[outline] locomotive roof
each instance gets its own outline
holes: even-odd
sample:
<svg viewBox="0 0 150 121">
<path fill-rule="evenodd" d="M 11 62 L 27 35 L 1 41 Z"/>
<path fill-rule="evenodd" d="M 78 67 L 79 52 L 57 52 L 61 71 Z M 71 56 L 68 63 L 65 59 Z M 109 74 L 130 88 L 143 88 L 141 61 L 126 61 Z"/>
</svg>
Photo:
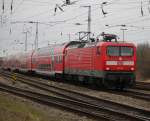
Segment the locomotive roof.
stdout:
<svg viewBox="0 0 150 121">
<path fill-rule="evenodd" d="M 110 45 L 116 46 L 120 45 L 121 46 L 134 46 L 134 44 L 133 43 L 125 42 L 99 42 L 98 41 L 97 46 L 112 46 Z"/>
<path fill-rule="evenodd" d="M 97 46 L 112 46 L 110 45 L 116 46 L 118 45 L 123 46 L 134 46 L 134 44 L 132 43 L 118 42 L 108 42 L 101 41 L 97 42 L 82 42 L 74 44 L 73 44 L 69 46 L 68 47 L 67 49 L 79 48 L 83 48 Z"/>
<path fill-rule="evenodd" d="M 118 45 L 127 46 L 134 46 L 134 44 L 132 43 L 116 42 L 106 42 L 102 41 L 96 42 L 90 42 L 82 41 L 84 42 L 80 41 L 70 41 L 68 42 L 63 43 L 59 44 L 56 44 L 50 45 L 46 47 L 40 48 L 34 52 L 37 53 L 44 53 L 46 54 L 50 52 L 51 51 L 55 51 L 55 53 L 63 52 L 67 47 L 67 49 L 80 48 L 90 47 L 97 46 L 102 46 L 115 45 L 113 46 L 120 44 Z"/>
</svg>

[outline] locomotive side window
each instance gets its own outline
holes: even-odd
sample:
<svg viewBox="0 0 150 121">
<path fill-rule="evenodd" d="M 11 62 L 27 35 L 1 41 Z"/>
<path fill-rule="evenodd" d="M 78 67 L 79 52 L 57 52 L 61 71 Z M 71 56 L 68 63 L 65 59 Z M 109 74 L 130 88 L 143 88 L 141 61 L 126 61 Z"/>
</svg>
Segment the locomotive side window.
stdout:
<svg viewBox="0 0 150 121">
<path fill-rule="evenodd" d="M 120 54 L 119 55 L 120 51 L 119 53 L 119 47 L 112 46 L 108 46 L 110 47 L 107 47 L 107 55 L 112 56 L 119 56 Z"/>
<path fill-rule="evenodd" d="M 121 47 L 121 56 L 132 56 L 133 54 L 133 48 L 131 47 Z"/>
</svg>

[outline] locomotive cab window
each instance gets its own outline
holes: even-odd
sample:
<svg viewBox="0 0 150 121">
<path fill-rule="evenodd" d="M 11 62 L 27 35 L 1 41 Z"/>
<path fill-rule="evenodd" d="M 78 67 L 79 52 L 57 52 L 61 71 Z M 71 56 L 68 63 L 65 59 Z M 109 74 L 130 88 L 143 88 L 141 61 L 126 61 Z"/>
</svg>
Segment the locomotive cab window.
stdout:
<svg viewBox="0 0 150 121">
<path fill-rule="evenodd" d="M 126 46 L 123 47 L 119 46 L 121 47 L 115 46 L 110 46 L 108 47 L 107 48 L 107 55 L 112 56 L 133 56 L 133 48 L 131 47 L 124 47 Z"/>
<path fill-rule="evenodd" d="M 133 54 L 133 48 L 131 47 L 121 47 L 121 56 L 132 56 Z"/>
<path fill-rule="evenodd" d="M 112 46 L 108 46 L 110 47 L 107 47 L 107 55 L 112 56 L 119 56 L 119 47 Z"/>
</svg>

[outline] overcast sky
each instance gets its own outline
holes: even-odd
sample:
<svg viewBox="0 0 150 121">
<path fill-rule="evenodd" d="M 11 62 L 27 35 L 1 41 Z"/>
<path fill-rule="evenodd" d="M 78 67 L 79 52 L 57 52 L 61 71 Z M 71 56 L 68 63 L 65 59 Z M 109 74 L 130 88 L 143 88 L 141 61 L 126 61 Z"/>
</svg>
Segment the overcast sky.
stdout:
<svg viewBox="0 0 150 121">
<path fill-rule="evenodd" d="M 80 6 L 91 5 L 92 11 L 92 19 L 91 30 L 95 36 L 104 31 L 104 32 L 108 33 L 117 34 L 122 41 L 122 35 L 123 31 L 120 29 L 125 28 L 125 41 L 128 41 L 136 43 L 140 43 L 149 42 L 150 34 L 150 0 L 70 0 L 77 2 L 75 4 L 62 7 L 64 11 L 63 13 L 59 8 L 54 16 L 54 8 L 57 3 L 60 7 L 63 3 L 63 0 L 14 0 L 12 5 L 13 9 L 12 14 L 10 8 L 12 0 L 4 0 L 4 12 L 2 8 L 3 4 L 3 0 L 0 0 L 0 56 L 24 51 L 24 46 L 25 36 L 24 32 L 28 32 L 28 50 L 31 50 L 34 45 L 36 28 L 36 24 L 26 23 L 22 23 L 25 22 L 32 21 L 37 22 L 41 22 L 38 27 L 39 35 L 39 47 L 47 46 L 48 44 L 61 43 L 69 40 L 69 34 L 71 40 L 77 39 L 79 37 L 75 33 L 82 31 L 87 31 L 87 23 L 88 9 Z M 101 5 L 103 2 L 107 2 L 107 4 L 103 6 L 103 11 L 109 13 L 104 17 L 102 13 Z M 122 27 L 118 25 L 127 25 L 126 27 Z M 76 23 L 80 23 L 82 25 L 76 25 Z M 108 27 L 104 25 L 110 25 Z"/>
</svg>

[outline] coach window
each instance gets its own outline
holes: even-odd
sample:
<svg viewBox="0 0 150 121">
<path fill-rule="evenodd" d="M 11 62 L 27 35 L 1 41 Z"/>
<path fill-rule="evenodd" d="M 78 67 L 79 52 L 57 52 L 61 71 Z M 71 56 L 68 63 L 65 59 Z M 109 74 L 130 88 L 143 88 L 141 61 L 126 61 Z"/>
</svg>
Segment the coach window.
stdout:
<svg viewBox="0 0 150 121">
<path fill-rule="evenodd" d="M 55 62 L 57 63 L 57 56 L 53 57 L 55 58 Z"/>
<path fill-rule="evenodd" d="M 48 66 L 47 68 L 47 64 L 45 64 L 45 70 L 47 70 Z"/>
<path fill-rule="evenodd" d="M 47 63 L 45 69 L 47 70 L 48 69 L 48 65 Z"/>
<path fill-rule="evenodd" d="M 59 63 L 59 56 L 57 56 L 57 63 Z"/>
<path fill-rule="evenodd" d="M 57 56 L 57 64 L 59 64 L 60 58 L 61 57 Z"/>
<path fill-rule="evenodd" d="M 61 56 L 61 64 L 62 62 L 63 56 Z"/>
<path fill-rule="evenodd" d="M 59 56 L 57 56 L 57 62 L 59 65 Z"/>
<path fill-rule="evenodd" d="M 60 55 L 59 58 L 59 63 L 61 63 L 61 59 L 62 60 Z"/>
<path fill-rule="evenodd" d="M 56 62 L 58 65 L 59 61 L 59 56 L 56 56 Z"/>
<path fill-rule="evenodd" d="M 49 69 L 49 64 L 47 64 L 47 69 Z"/>
<path fill-rule="evenodd" d="M 58 63 L 60 63 L 60 56 L 58 56 Z"/>
</svg>

